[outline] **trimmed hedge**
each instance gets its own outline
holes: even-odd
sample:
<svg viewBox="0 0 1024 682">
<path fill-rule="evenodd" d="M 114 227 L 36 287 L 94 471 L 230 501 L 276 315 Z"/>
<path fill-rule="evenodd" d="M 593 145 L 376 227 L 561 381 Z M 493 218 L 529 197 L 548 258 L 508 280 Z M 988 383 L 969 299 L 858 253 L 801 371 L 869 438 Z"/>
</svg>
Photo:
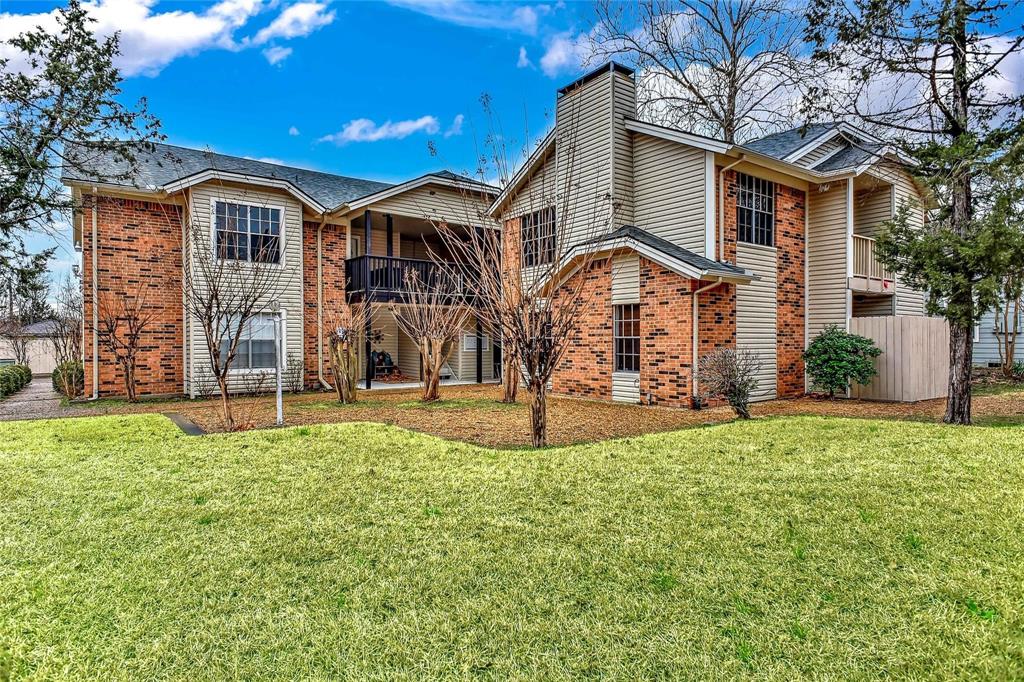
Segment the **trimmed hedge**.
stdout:
<svg viewBox="0 0 1024 682">
<path fill-rule="evenodd" d="M 0 367 L 0 397 L 6 397 L 18 391 L 30 382 L 32 378 L 32 373 L 30 368 L 25 365 L 6 365 Z"/>
<path fill-rule="evenodd" d="M 84 364 L 80 361 L 69 361 L 59 364 L 53 371 L 51 377 L 53 388 L 60 393 L 69 399 L 73 399 L 79 396 L 84 390 Z"/>
</svg>

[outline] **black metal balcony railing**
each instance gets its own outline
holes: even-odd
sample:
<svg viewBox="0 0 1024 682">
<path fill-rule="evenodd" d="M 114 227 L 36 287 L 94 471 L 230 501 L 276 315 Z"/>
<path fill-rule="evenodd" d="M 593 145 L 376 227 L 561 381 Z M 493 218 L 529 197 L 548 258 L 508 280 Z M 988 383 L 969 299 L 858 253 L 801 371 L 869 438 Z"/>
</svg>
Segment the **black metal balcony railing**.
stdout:
<svg viewBox="0 0 1024 682">
<path fill-rule="evenodd" d="M 454 264 L 440 266 L 433 261 L 369 255 L 346 259 L 346 292 L 350 300 L 401 301 L 411 278 L 439 287 L 454 299 L 471 298 L 473 277 Z"/>
</svg>

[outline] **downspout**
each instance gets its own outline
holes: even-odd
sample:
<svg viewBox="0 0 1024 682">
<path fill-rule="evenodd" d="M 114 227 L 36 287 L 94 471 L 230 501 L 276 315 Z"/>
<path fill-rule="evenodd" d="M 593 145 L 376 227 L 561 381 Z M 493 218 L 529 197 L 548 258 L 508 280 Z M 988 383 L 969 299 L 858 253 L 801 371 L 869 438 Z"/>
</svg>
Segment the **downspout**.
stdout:
<svg viewBox="0 0 1024 682">
<path fill-rule="evenodd" d="M 718 277 L 715 281 L 692 292 L 692 362 L 691 366 L 692 386 L 691 396 L 694 400 L 699 397 L 699 294 L 717 287 L 722 284 L 724 278 Z"/>
<path fill-rule="evenodd" d="M 92 329 L 93 363 L 92 371 L 93 379 L 93 389 L 92 400 L 97 400 L 99 396 L 99 368 L 98 321 L 98 266 L 97 262 L 98 252 L 97 242 L 98 236 L 98 192 L 97 187 L 93 186 L 92 191 L 93 195 L 92 208 L 92 274 Z"/>
<path fill-rule="evenodd" d="M 719 208 L 717 225 L 718 231 L 718 245 L 717 260 L 724 263 L 724 241 L 725 237 L 724 222 L 725 198 L 724 173 L 747 159 L 744 154 L 740 154 L 739 158 L 720 170 L 718 176 L 718 192 Z"/>
</svg>

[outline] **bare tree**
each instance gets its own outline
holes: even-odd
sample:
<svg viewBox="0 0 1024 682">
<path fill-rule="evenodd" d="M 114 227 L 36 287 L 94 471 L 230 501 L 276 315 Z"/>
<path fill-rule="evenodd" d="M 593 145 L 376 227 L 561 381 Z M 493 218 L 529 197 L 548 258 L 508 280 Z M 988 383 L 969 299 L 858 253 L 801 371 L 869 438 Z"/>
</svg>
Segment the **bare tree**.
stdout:
<svg viewBox="0 0 1024 682">
<path fill-rule="evenodd" d="M 100 344 L 112 354 L 116 363 L 121 370 L 127 398 L 131 402 L 137 402 L 137 385 L 136 372 L 139 352 L 142 346 L 143 334 L 155 319 L 156 313 L 155 309 L 147 305 L 147 285 L 140 283 L 130 290 L 105 291 L 98 299 L 98 325 L 95 331 Z"/>
<path fill-rule="evenodd" d="M 219 388 L 221 403 L 221 416 L 226 430 L 235 430 L 237 425 L 232 413 L 231 400 L 232 384 L 230 372 L 237 357 L 240 342 L 250 331 L 255 319 L 265 311 L 274 307 L 286 289 L 295 270 L 283 267 L 282 260 L 286 251 L 285 239 L 279 234 L 241 235 L 232 228 L 242 219 L 237 216 L 225 216 L 226 231 L 215 245 L 210 239 L 211 228 L 199 221 L 190 194 L 188 198 L 188 211 L 182 213 L 182 228 L 187 251 L 183 273 L 183 295 L 186 313 L 191 323 L 197 324 L 202 332 L 206 345 L 209 373 Z M 195 376 L 192 381 L 204 381 L 203 377 Z"/>
<path fill-rule="evenodd" d="M 0 324 L 0 339 L 2 339 L 7 343 L 11 350 L 15 364 L 22 365 L 26 365 L 29 363 L 28 348 L 31 338 L 24 333 L 24 325 L 21 318 L 16 315 L 12 317 L 5 317 Z"/>
<path fill-rule="evenodd" d="M 1020 284 L 1011 284 L 1004 289 L 1011 297 L 1014 290 L 1017 294 L 1016 298 L 1009 297 L 1003 302 L 997 303 L 995 311 L 998 337 L 998 349 L 1002 374 L 1009 379 L 1017 375 L 1016 347 L 1024 308 L 1020 294 Z"/>
<path fill-rule="evenodd" d="M 441 267 L 421 269 L 407 268 L 402 274 L 403 284 L 399 303 L 391 305 L 390 309 L 400 329 L 417 343 L 422 363 L 423 379 L 422 402 L 430 402 L 440 399 L 439 383 L 443 366 L 455 341 L 459 338 L 473 311 L 464 301 L 461 276 L 452 277 L 449 271 Z"/>
<path fill-rule="evenodd" d="M 802 86 L 812 76 L 810 63 L 802 57 L 802 19 L 785 0 L 644 0 L 635 4 L 604 0 L 597 4 L 597 23 L 590 35 L 594 58 L 616 57 L 630 63 L 638 72 L 638 103 L 640 114 L 650 121 L 716 137 L 734 143 L 792 124 L 792 115 L 798 108 Z"/>
<path fill-rule="evenodd" d="M 328 317 L 329 332 L 327 336 L 328 352 L 331 369 L 333 386 L 341 403 L 349 404 L 357 401 L 357 385 L 359 373 L 358 355 L 360 346 L 366 339 L 366 329 L 370 316 L 370 306 L 363 301 L 344 305 Z"/>
<path fill-rule="evenodd" d="M 54 309 L 53 330 L 50 339 L 54 349 L 54 356 L 58 365 L 74 361 L 81 361 L 83 349 L 83 327 L 81 287 L 77 279 L 69 275 L 63 281 L 57 291 Z"/>
<path fill-rule="evenodd" d="M 748 349 L 719 348 L 707 354 L 700 359 L 700 375 L 708 396 L 725 399 L 740 419 L 751 419 L 749 406 L 751 393 L 756 389 L 758 384 L 757 375 L 760 370 L 760 363 L 756 354 Z"/>
</svg>

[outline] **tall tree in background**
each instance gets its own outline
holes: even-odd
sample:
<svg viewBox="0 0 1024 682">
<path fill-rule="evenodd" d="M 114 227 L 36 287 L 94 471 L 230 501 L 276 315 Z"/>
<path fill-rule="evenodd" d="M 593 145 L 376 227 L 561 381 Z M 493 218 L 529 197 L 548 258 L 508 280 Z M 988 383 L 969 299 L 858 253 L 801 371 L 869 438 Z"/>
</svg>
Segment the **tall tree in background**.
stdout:
<svg viewBox="0 0 1024 682">
<path fill-rule="evenodd" d="M 120 75 L 113 62 L 118 53 L 118 35 L 98 40 L 89 29 L 93 21 L 78 0 L 71 0 L 66 7 L 56 10 L 59 31 L 51 34 L 40 27 L 7 41 L 22 54 L 22 65 L 16 70 L 7 59 L 0 59 L 0 237 L 7 241 L 12 233 L 27 230 L 48 230 L 59 215 L 70 215 L 74 201 L 58 181 L 62 164 L 85 163 L 98 156 L 112 157 L 122 170 L 109 181 L 131 178 L 136 167 L 132 149 L 139 149 L 159 138 L 158 121 L 147 112 L 145 99 L 132 108 L 124 107 L 117 99 L 120 94 Z M 69 159 L 66 151 L 72 144 L 77 158 Z"/>
<path fill-rule="evenodd" d="M 982 313 L 993 304 L 993 288 L 983 284 L 1001 276 L 1001 259 L 990 247 L 1002 239 L 996 232 L 1007 229 L 1004 222 L 979 220 L 977 211 L 986 177 L 1024 133 L 1021 116 L 1023 100 L 1014 90 L 1020 86 L 1000 79 L 999 71 L 1007 57 L 1021 51 L 1024 32 L 1015 26 L 1016 35 L 1006 35 L 1000 21 L 1019 5 L 998 0 L 925 0 L 914 4 L 904 0 L 813 0 L 808 11 L 808 38 L 815 46 L 814 60 L 827 65 L 833 74 L 810 101 L 828 104 L 828 115 L 851 118 L 892 141 L 910 171 L 929 188 L 936 205 L 924 230 L 911 224 L 908 211 L 902 211 L 879 236 L 880 259 L 899 273 L 908 285 L 928 291 L 928 311 L 942 315 L 950 322 L 950 359 L 949 392 L 944 420 L 948 423 L 970 424 L 973 328 Z"/>
<path fill-rule="evenodd" d="M 636 4 L 602 0 L 597 6 L 597 22 L 591 36 L 594 57 L 623 59 L 638 71 L 638 105 L 641 115 L 654 122 L 708 135 L 733 143 L 771 132 L 782 126 L 792 127 L 792 113 L 798 109 L 802 84 L 813 74 L 809 61 L 800 57 L 804 49 L 802 17 L 783 0 L 644 0 Z"/>
</svg>

